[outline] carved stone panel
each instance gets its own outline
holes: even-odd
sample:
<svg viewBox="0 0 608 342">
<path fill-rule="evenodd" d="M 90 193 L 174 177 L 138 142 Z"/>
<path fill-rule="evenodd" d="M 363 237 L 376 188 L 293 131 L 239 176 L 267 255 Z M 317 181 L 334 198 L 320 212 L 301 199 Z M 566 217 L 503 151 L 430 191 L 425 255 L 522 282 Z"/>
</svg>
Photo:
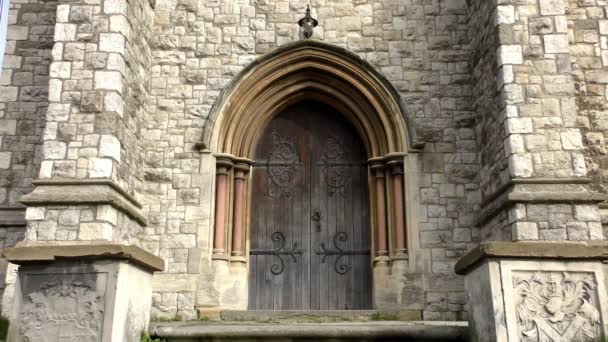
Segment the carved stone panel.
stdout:
<svg viewBox="0 0 608 342">
<path fill-rule="evenodd" d="M 534 271 L 517 271 L 512 274 L 513 285 L 516 307 L 518 334 L 521 341 L 551 341 L 555 342 L 578 341 L 592 341 L 601 336 L 601 324 L 596 280 L 594 273 L 582 272 Z"/>
<path fill-rule="evenodd" d="M 112 295 L 107 293 L 108 284 L 112 268 L 102 266 L 100 270 L 91 265 L 82 264 L 76 267 L 65 267 L 61 273 L 57 267 L 34 267 L 22 266 L 19 273 L 19 284 L 18 299 L 20 303 L 15 327 L 11 328 L 14 341 L 25 342 L 101 342 L 103 337 L 105 321 L 112 310 L 106 307 L 106 299 Z"/>
<path fill-rule="evenodd" d="M 94 342 L 101 341 L 105 303 L 105 286 L 100 289 L 96 288 L 98 281 L 105 284 L 107 280 L 107 274 L 99 273 L 89 273 L 87 274 L 63 274 L 50 277 L 46 275 L 26 275 L 24 278 L 27 289 L 22 298 L 22 306 L 20 312 L 20 325 L 19 332 L 27 342 L 39 341 L 58 342 Z"/>
<path fill-rule="evenodd" d="M 506 260 L 500 262 L 501 285 L 502 289 L 497 295 L 495 305 L 505 305 L 504 316 L 496 316 L 497 328 L 505 324 L 509 342 L 573 342 L 596 341 L 606 333 L 604 326 L 607 315 L 607 292 L 601 263 L 563 261 L 524 261 Z"/>
</svg>

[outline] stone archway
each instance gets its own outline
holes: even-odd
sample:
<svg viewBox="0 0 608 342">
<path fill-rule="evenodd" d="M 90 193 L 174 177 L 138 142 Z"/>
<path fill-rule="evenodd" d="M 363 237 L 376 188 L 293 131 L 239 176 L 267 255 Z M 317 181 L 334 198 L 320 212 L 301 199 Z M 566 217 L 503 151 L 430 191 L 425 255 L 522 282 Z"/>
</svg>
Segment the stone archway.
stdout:
<svg viewBox="0 0 608 342">
<path fill-rule="evenodd" d="M 259 58 L 244 70 L 221 95 L 211 111 L 200 145 L 203 150 L 213 152 L 216 158 L 216 186 L 213 259 L 236 263 L 247 263 L 247 234 L 251 191 L 249 176 L 257 142 L 267 126 L 276 115 L 289 106 L 311 99 L 327 104 L 339 111 L 352 125 L 359 134 L 367 152 L 372 237 L 372 251 L 375 265 L 389 264 L 392 259 L 407 259 L 407 237 L 405 224 L 404 159 L 408 152 L 421 147 L 413 122 L 408 116 L 398 94 L 388 81 L 361 58 L 345 49 L 311 40 L 305 40 L 283 46 Z"/>
</svg>

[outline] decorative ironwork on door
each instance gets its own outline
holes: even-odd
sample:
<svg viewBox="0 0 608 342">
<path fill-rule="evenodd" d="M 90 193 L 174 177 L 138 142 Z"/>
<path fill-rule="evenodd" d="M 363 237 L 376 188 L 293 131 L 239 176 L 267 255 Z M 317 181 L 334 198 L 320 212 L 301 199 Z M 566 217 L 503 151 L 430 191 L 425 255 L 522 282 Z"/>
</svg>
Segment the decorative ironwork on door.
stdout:
<svg viewBox="0 0 608 342">
<path fill-rule="evenodd" d="M 285 267 L 284 256 L 291 257 L 293 261 L 293 263 L 297 263 L 296 255 L 302 255 L 302 251 L 297 249 L 297 242 L 295 242 L 290 250 L 284 250 L 285 246 L 285 235 L 281 232 L 274 232 L 271 236 L 272 241 L 279 244 L 279 246 L 273 249 L 268 250 L 254 249 L 250 250 L 250 255 L 271 255 L 275 257 L 277 261 L 272 265 L 270 270 L 273 275 L 279 275 L 284 272 Z"/>
<path fill-rule="evenodd" d="M 294 181 L 297 175 L 298 169 L 297 167 L 301 165 L 295 144 L 295 137 L 287 136 L 281 136 L 276 132 L 272 132 L 273 148 L 269 158 L 268 169 L 268 177 L 270 181 L 268 184 L 268 196 L 274 198 L 278 198 L 282 196 L 289 198 L 291 195 L 291 189 L 294 185 Z"/>
<path fill-rule="evenodd" d="M 323 255 L 321 263 L 325 263 L 328 257 L 333 256 L 337 256 L 334 262 L 334 269 L 336 273 L 341 274 L 345 274 L 349 272 L 353 267 L 344 262 L 343 257 L 351 255 L 370 255 L 370 249 L 352 250 L 347 250 L 340 247 L 339 244 L 348 242 L 348 234 L 344 232 L 339 232 L 334 235 L 333 240 L 333 249 L 329 249 L 325 246 L 325 242 L 320 244 L 320 250 L 315 253 L 318 255 Z"/>
<path fill-rule="evenodd" d="M 336 194 L 345 195 L 344 191 L 351 178 L 348 166 L 346 164 L 346 156 L 347 152 L 342 141 L 335 137 L 331 136 L 324 143 L 321 158 L 321 162 L 322 170 L 327 187 L 328 195 L 333 196 Z"/>
</svg>

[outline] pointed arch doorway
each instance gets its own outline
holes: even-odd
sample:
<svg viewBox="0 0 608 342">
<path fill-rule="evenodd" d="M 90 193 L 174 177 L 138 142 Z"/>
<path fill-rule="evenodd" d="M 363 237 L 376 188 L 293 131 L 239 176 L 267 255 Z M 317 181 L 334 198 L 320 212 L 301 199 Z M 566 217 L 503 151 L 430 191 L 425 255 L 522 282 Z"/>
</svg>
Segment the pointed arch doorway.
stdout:
<svg viewBox="0 0 608 342">
<path fill-rule="evenodd" d="M 328 105 L 313 101 L 302 101 L 284 110 L 270 122 L 257 144 L 252 172 L 252 197 L 250 215 L 249 300 L 248 308 L 252 310 L 359 310 L 372 308 L 371 238 L 367 182 L 367 160 L 365 148 L 355 129 L 339 112 Z"/>
<path fill-rule="evenodd" d="M 383 308 L 391 306 L 400 288 L 386 289 L 386 279 L 391 267 L 408 262 L 408 250 L 417 247 L 414 231 L 408 231 L 411 222 L 407 202 L 407 182 L 411 174 L 406 168 L 407 153 L 416 151 L 423 146 L 416 134 L 415 123 L 405 110 L 399 95 L 392 85 L 368 63 L 343 48 L 311 40 L 304 40 L 282 46 L 262 56 L 244 69 L 220 95 L 213 107 L 203 129 L 203 138 L 198 145 L 204 153 L 212 153 L 216 161 L 212 256 L 213 265 L 221 274 L 213 285 L 219 294 L 219 307 L 235 309 L 258 308 L 279 309 L 352 308 Z M 348 218 L 337 220 L 336 215 L 347 212 L 338 207 L 347 203 L 337 201 L 332 212 L 312 201 L 315 191 L 328 190 L 332 186 L 322 186 L 324 179 L 318 173 L 324 170 L 336 171 L 323 163 L 323 146 L 328 138 L 320 132 L 340 132 L 344 139 L 356 136 L 358 140 L 342 144 L 350 148 L 359 147 L 345 163 L 351 163 L 349 171 L 360 170 L 362 177 L 355 180 L 361 198 L 361 208 L 349 209 L 361 215 L 361 234 L 366 230 L 368 235 L 354 242 L 353 236 L 345 236 Z M 326 278 L 337 276 L 328 272 L 348 270 L 356 258 L 356 265 L 368 264 L 362 287 L 355 287 L 355 283 L 316 282 L 316 272 L 327 272 Z M 263 210 L 274 210 L 271 221 L 258 213 L 263 202 L 262 194 L 277 196 L 296 190 L 299 196 L 310 196 L 310 200 L 298 206 L 301 211 L 284 218 L 275 218 L 279 214 L 287 216 L 287 203 L 293 199 L 271 198 Z M 276 297 L 270 293 L 289 276 L 258 278 L 263 272 L 284 274 L 294 258 L 301 261 L 304 254 L 310 265 L 299 271 L 291 271 L 296 285 L 282 286 Z M 295 161 L 283 160 L 292 155 L 285 146 L 290 144 L 289 136 L 301 138 L 301 145 L 294 144 L 293 150 L 301 152 Z M 298 177 L 305 177 L 293 189 L 280 185 Z M 340 180 L 336 179 L 337 188 L 332 190 L 336 198 L 349 190 L 340 188 Z M 352 293 L 367 293 L 349 303 L 346 297 Z M 269 169 L 271 176 L 276 171 L 273 188 L 268 189 Z M 309 170 L 299 176 L 289 167 L 297 167 Z M 321 234 L 314 235 L 317 221 L 321 223 Z M 320 112 L 315 114 L 308 105 L 314 102 Z M 330 301 L 328 292 L 337 286 L 336 293 Z M 305 111 L 306 115 L 288 114 L 295 110 Z M 327 298 L 325 304 L 314 302 L 323 296 Z M 318 125 L 303 119 L 314 116 Z M 283 148 L 273 153 L 274 142 Z M 372 275 L 371 285 L 365 284 L 368 280 L 368 270 Z M 262 288 L 265 296 L 258 295 Z M 278 134 L 273 136 L 273 126 Z M 312 295 L 316 290 L 321 296 Z"/>
</svg>

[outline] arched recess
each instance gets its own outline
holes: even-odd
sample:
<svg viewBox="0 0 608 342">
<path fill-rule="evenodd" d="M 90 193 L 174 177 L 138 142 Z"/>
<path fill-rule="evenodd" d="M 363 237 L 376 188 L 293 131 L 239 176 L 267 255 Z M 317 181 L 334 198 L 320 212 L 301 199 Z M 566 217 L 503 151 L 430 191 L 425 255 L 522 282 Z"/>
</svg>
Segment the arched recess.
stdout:
<svg viewBox="0 0 608 342">
<path fill-rule="evenodd" d="M 247 223 L 248 175 L 257 141 L 270 121 L 282 110 L 293 104 L 311 99 L 323 102 L 335 108 L 347 118 L 358 131 L 364 143 L 369 159 L 369 179 L 373 220 L 374 250 L 376 260 L 388 260 L 388 256 L 406 255 L 403 159 L 408 152 L 421 148 L 422 144 L 418 139 L 414 122 L 407 113 L 398 93 L 390 83 L 368 63 L 355 54 L 339 47 L 312 40 L 302 40 L 278 48 L 262 56 L 244 69 L 222 93 L 213 107 L 204 130 L 200 148 L 215 153 L 217 162 L 216 177 L 216 197 L 214 235 L 214 258 L 246 263 L 245 246 L 245 235 Z"/>
</svg>

